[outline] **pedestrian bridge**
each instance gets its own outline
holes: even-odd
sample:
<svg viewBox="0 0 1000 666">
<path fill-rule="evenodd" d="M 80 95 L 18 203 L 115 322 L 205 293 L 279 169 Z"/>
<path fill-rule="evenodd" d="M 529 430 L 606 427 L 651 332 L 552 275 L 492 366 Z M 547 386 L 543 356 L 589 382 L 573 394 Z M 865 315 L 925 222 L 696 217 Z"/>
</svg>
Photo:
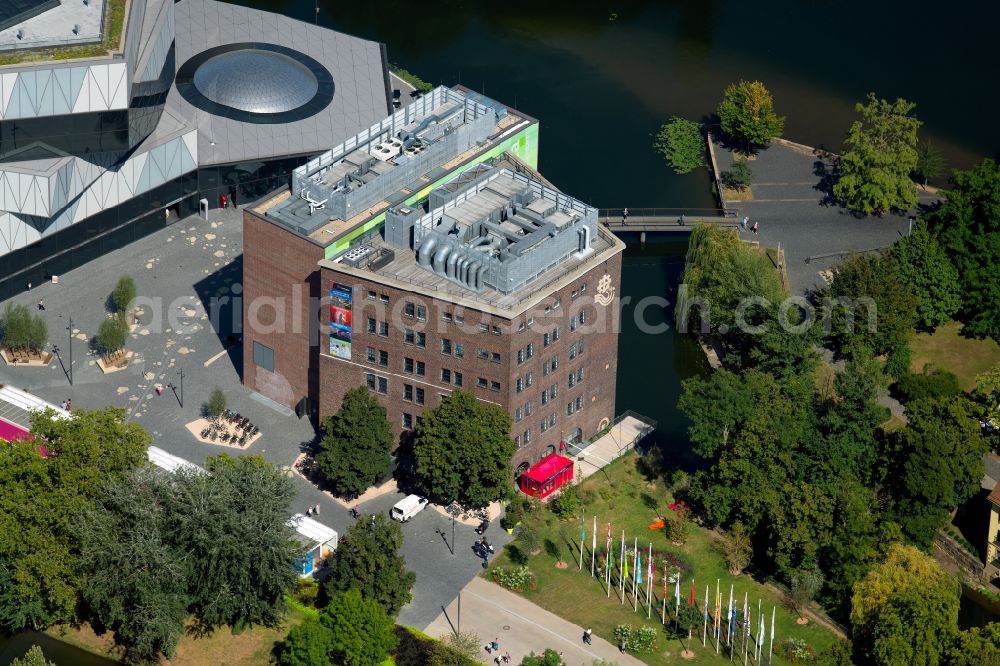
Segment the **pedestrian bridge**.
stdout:
<svg viewBox="0 0 1000 666">
<path fill-rule="evenodd" d="M 613 232 L 637 231 L 674 232 L 690 232 L 693 226 L 701 223 L 714 224 L 729 228 L 738 228 L 740 211 L 736 209 L 680 209 L 658 208 L 607 208 L 599 210 L 599 222 Z M 625 210 L 629 211 L 626 218 Z"/>
</svg>

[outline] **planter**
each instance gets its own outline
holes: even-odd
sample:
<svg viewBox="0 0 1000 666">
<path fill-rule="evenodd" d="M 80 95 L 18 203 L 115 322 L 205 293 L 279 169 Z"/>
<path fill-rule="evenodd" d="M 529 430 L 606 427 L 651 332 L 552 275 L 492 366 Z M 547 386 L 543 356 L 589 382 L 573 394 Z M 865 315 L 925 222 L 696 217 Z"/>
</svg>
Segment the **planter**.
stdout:
<svg viewBox="0 0 1000 666">
<path fill-rule="evenodd" d="M 99 358 L 96 363 L 104 374 L 108 374 L 120 371 L 126 369 L 134 355 L 134 352 L 130 350 L 120 350 L 107 356 Z"/>
<path fill-rule="evenodd" d="M 46 352 L 17 352 L 6 349 L 1 349 L 0 354 L 6 364 L 11 366 L 28 367 L 36 367 L 40 368 L 49 366 L 54 357 L 53 353 Z"/>
</svg>

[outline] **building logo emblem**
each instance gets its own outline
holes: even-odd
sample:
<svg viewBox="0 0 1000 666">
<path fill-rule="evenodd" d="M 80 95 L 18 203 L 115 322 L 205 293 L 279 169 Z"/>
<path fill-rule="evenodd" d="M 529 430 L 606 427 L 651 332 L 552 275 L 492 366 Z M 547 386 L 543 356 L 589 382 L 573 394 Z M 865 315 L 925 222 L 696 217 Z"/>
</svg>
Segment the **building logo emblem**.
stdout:
<svg viewBox="0 0 1000 666">
<path fill-rule="evenodd" d="M 603 306 L 609 306 L 615 297 L 615 290 L 611 283 L 611 277 L 609 274 L 605 274 L 599 281 L 597 289 L 597 293 L 594 299 L 597 303 Z"/>
</svg>

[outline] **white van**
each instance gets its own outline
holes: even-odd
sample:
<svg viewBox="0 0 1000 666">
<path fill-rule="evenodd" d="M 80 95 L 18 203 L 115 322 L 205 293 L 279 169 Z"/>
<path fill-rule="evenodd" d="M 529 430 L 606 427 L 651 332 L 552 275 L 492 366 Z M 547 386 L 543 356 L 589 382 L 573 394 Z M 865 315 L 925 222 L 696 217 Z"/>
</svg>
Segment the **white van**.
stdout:
<svg viewBox="0 0 1000 666">
<path fill-rule="evenodd" d="M 406 522 L 419 512 L 424 509 L 428 502 L 427 498 L 423 498 L 416 495 L 409 495 L 394 505 L 390 512 L 390 517 L 401 522 Z"/>
</svg>

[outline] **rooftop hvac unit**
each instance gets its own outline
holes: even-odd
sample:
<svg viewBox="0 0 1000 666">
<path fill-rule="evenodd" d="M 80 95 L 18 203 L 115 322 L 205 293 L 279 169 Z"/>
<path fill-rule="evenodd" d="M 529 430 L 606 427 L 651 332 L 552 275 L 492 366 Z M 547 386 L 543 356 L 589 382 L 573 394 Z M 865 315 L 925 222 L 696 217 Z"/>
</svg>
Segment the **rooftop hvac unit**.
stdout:
<svg viewBox="0 0 1000 666">
<path fill-rule="evenodd" d="M 368 246 L 359 246 L 348 250 L 343 256 L 342 261 L 344 263 L 355 268 L 361 266 L 373 252 L 372 248 Z"/>
</svg>

